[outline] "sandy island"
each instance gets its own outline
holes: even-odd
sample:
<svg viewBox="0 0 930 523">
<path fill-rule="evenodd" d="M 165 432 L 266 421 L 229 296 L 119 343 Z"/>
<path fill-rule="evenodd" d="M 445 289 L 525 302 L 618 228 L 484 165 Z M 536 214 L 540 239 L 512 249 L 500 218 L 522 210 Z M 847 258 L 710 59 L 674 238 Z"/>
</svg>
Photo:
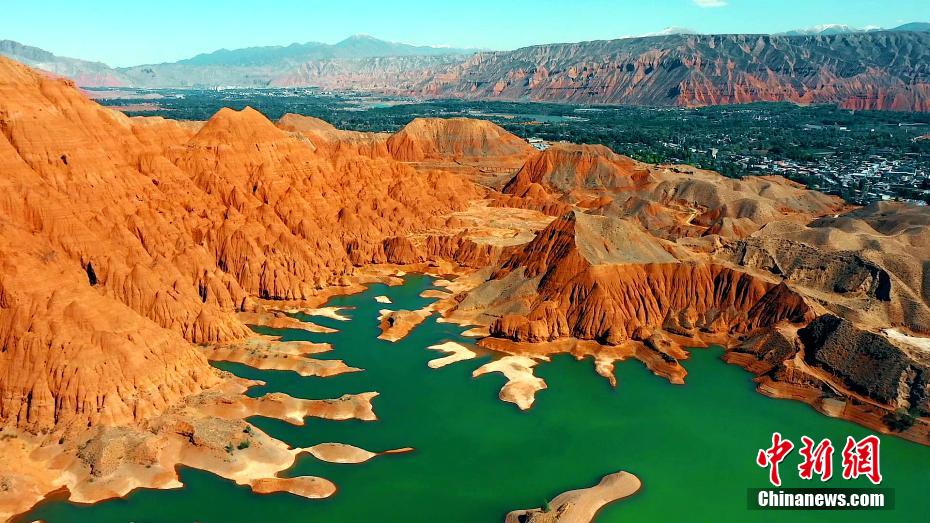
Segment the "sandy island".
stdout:
<svg viewBox="0 0 930 523">
<path fill-rule="evenodd" d="M 444 291 L 436 289 L 428 289 L 424 291 L 418 296 L 424 298 L 447 299 L 453 296 L 451 293 Z"/>
<path fill-rule="evenodd" d="M 412 330 L 423 322 L 433 311 L 433 305 L 431 304 L 423 308 L 415 311 L 403 310 L 394 311 L 387 309 L 382 309 L 379 316 L 380 326 L 382 333 L 377 337 L 380 339 L 393 342 L 399 341 L 408 335 Z"/>
<path fill-rule="evenodd" d="M 250 484 L 252 491 L 258 494 L 266 494 L 278 492 L 286 492 L 310 499 L 316 499 L 329 497 L 336 492 L 336 485 L 327 479 L 311 476 L 302 476 L 290 478 L 262 478 L 252 481 Z"/>
<path fill-rule="evenodd" d="M 547 388 L 546 381 L 533 375 L 533 368 L 540 362 L 535 359 L 525 356 L 515 356 L 511 355 L 483 365 L 474 371 L 472 375 L 476 377 L 493 372 L 501 372 L 508 380 L 501 390 L 499 396 L 501 400 L 515 404 L 522 410 L 526 410 L 531 407 L 535 399 L 536 392 Z M 543 356 L 539 359 L 548 362 L 548 358 Z"/>
<path fill-rule="evenodd" d="M 443 357 L 431 360 L 426 364 L 431 368 L 436 369 L 454 363 L 475 358 L 477 354 L 475 352 L 460 344 L 455 342 L 447 342 L 440 344 L 432 345 L 426 348 L 446 353 L 448 356 Z"/>
<path fill-rule="evenodd" d="M 327 359 L 313 359 L 304 355 L 326 352 L 332 349 L 331 345 L 297 341 L 283 342 L 265 337 L 260 337 L 238 342 L 207 347 L 203 349 L 208 359 L 216 361 L 228 361 L 242 364 L 263 370 L 289 370 L 305 376 L 327 377 L 349 372 L 357 372 L 363 370 L 347 365 L 343 360 Z"/>
<path fill-rule="evenodd" d="M 339 332 L 335 329 L 323 326 L 307 321 L 303 321 L 292 317 L 280 311 L 272 312 L 241 312 L 237 314 L 238 318 L 247 325 L 267 327 L 277 329 L 289 329 L 302 330 L 313 333 L 321 333 L 325 334 Z"/>
<path fill-rule="evenodd" d="M 407 453 L 413 451 L 413 448 L 407 447 L 380 452 L 372 452 L 361 448 L 346 444 L 338 443 L 322 443 L 302 450 L 312 455 L 319 460 L 331 463 L 350 464 L 356 464 L 363 463 L 379 455 Z"/>
<path fill-rule="evenodd" d="M 510 512 L 505 519 L 505 523 L 588 523 L 592 521 L 599 510 L 607 504 L 635 494 L 641 487 L 641 481 L 631 473 L 621 471 L 604 477 L 597 485 L 587 488 L 569 491 L 556 496 L 545 509 L 540 508 Z"/>
<path fill-rule="evenodd" d="M 286 309 L 286 313 L 300 313 L 311 317 L 315 316 L 319 317 L 323 317 L 339 321 L 350 321 L 351 318 L 342 314 L 341 311 L 348 310 L 348 307 L 343 307 L 327 306 L 329 307 L 309 308 L 298 308 Z"/>
<path fill-rule="evenodd" d="M 283 393 L 273 392 L 258 398 L 243 396 L 217 398 L 216 403 L 204 405 L 201 410 L 205 413 L 226 419 L 241 419 L 253 416 L 260 416 L 274 418 L 296 425 L 304 425 L 306 417 L 334 420 L 356 419 L 366 421 L 373 421 L 377 419 L 370 401 L 378 395 L 377 391 L 358 394 L 347 394 L 335 399 L 305 399 L 295 398 Z"/>
</svg>

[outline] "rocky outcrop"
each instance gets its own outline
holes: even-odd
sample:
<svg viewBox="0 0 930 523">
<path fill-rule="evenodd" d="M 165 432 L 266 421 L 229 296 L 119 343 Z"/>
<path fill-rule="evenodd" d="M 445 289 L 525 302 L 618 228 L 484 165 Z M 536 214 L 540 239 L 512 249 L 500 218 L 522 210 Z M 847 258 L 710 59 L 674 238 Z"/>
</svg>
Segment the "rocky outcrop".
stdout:
<svg viewBox="0 0 930 523">
<path fill-rule="evenodd" d="M 335 158 L 348 154 L 354 154 L 376 158 L 388 158 L 390 154 L 387 149 L 386 142 L 390 135 L 386 133 L 374 133 L 340 130 L 327 122 L 316 118 L 288 113 L 276 122 L 278 127 L 286 131 L 299 133 L 309 139 L 313 144 L 317 153 L 326 155 Z"/>
<path fill-rule="evenodd" d="M 875 330 L 891 327 L 900 327 L 912 332 L 930 334 L 930 294 L 926 285 L 930 256 L 930 210 L 916 206 L 882 203 L 835 216 L 821 218 L 806 225 L 781 221 L 771 223 L 749 237 L 726 247 L 721 254 L 741 266 L 766 272 L 783 279 L 821 302 L 823 307 L 838 315 Z"/>
<path fill-rule="evenodd" d="M 592 354 L 602 375 L 613 377 L 607 363 L 626 356 L 639 358 L 654 372 L 680 384 L 686 373 L 677 361 L 687 356 L 681 346 L 721 343 L 729 349 L 725 358 L 756 373 L 763 394 L 802 400 L 831 415 L 844 417 L 880 430 L 904 430 L 902 436 L 925 443 L 925 384 L 927 311 L 926 276 L 930 215 L 926 209 L 887 203 L 849 211 L 842 202 L 775 176 L 730 180 L 713 173 L 682 166 L 648 166 L 613 154 L 607 148 L 557 145 L 530 158 L 506 185 L 497 205 L 552 211 L 569 208 L 526 244 L 507 248 L 487 279 L 458 300 L 451 317 L 488 325 L 492 337 L 480 342 L 488 349 L 543 355 L 592 342 L 601 349 L 579 348 L 579 354 Z M 902 422 L 887 422 L 887 416 L 898 416 Z M 910 419 L 914 429 L 902 429 Z"/>
<path fill-rule="evenodd" d="M 723 177 L 717 173 L 681 165 L 656 166 L 634 161 L 603 146 L 559 143 L 530 157 L 502 189 L 503 195 L 495 197 L 499 205 L 537 210 L 557 217 L 576 207 L 594 213 L 636 220 L 653 235 L 669 239 L 717 235 L 726 238 L 741 238 L 749 235 L 771 221 L 788 219 L 806 223 L 812 217 L 828 215 L 845 209 L 846 205 L 838 198 L 809 190 L 804 186 L 777 176 L 746 177 L 738 180 Z"/>
<path fill-rule="evenodd" d="M 895 434 L 924 444 L 928 444 L 928 406 L 930 360 L 925 349 L 913 342 L 927 339 L 902 336 L 887 331 L 873 332 L 857 327 L 853 322 L 832 314 L 820 316 L 801 328 L 783 325 L 773 329 L 760 329 L 733 346 L 724 357 L 726 361 L 740 365 L 755 373 L 760 392 L 773 397 L 799 400 L 810 404 L 827 415 L 848 419 L 877 431 Z"/>
</svg>

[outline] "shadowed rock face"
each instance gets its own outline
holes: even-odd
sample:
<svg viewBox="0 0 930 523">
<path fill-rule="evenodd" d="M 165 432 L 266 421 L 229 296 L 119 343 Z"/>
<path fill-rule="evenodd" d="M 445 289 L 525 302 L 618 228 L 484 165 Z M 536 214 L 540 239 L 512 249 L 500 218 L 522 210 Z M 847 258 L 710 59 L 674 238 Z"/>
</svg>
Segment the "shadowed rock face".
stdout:
<svg viewBox="0 0 930 523">
<path fill-rule="evenodd" d="M 834 217 L 824 217 L 803 225 L 799 223 L 772 222 L 751 236 L 727 246 L 721 254 L 739 266 L 767 272 L 821 297 L 824 307 L 836 314 L 874 329 L 899 326 L 918 333 L 930 334 L 930 295 L 927 285 L 930 263 L 930 208 L 898 204 L 876 204 Z"/>
<path fill-rule="evenodd" d="M 797 332 L 805 351 L 805 358 L 808 363 L 821 368 L 838 377 L 851 389 L 883 403 L 903 408 L 915 407 L 922 415 L 930 414 L 930 362 L 925 356 L 922 361 L 915 360 L 886 338 L 877 334 L 858 329 L 850 322 L 832 315 L 824 315 L 814 320 L 806 327 Z"/>
<path fill-rule="evenodd" d="M 820 251 L 806 245 L 787 241 L 753 237 L 739 243 L 735 255 L 737 262 L 743 265 L 766 269 L 774 274 L 783 276 L 787 281 L 803 283 L 827 292 L 842 294 L 860 294 L 885 302 L 891 300 L 891 286 L 889 273 L 861 256 L 853 252 L 832 253 L 825 255 Z"/>
</svg>

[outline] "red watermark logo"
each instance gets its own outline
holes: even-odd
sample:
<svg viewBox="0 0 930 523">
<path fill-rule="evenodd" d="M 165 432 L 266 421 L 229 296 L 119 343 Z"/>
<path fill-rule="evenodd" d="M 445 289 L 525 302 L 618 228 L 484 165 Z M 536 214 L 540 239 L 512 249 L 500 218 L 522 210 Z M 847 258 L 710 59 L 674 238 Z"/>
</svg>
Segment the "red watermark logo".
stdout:
<svg viewBox="0 0 930 523">
<path fill-rule="evenodd" d="M 848 480 L 864 476 L 877 486 L 882 480 L 880 469 L 880 441 L 877 436 L 871 435 L 858 440 L 848 436 L 841 455 L 842 477 Z M 811 481 L 816 474 L 823 481 L 828 481 L 833 475 L 834 446 L 830 440 L 825 438 L 818 442 L 804 435 L 801 439 L 802 446 L 798 450 L 803 459 L 797 467 L 799 478 Z M 795 447 L 794 443 L 775 431 L 772 436 L 772 442 L 769 448 L 759 450 L 756 459 L 756 465 L 769 469 L 769 480 L 772 485 L 777 487 L 781 486 L 780 465 Z"/>
</svg>

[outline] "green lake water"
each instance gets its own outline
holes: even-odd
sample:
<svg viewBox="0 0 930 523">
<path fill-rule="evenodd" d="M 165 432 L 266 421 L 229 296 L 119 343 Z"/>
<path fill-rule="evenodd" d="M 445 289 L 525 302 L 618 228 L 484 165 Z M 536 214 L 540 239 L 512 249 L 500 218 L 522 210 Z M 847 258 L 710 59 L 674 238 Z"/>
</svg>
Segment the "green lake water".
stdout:
<svg viewBox="0 0 930 523">
<path fill-rule="evenodd" d="M 593 485 L 605 474 L 626 469 L 642 479 L 640 493 L 609 506 L 598 515 L 598 522 L 711 521 L 920 521 L 930 515 L 930 448 L 882 435 L 881 464 L 885 487 L 895 489 L 896 509 L 883 511 L 748 511 L 747 487 L 767 487 L 767 471 L 754 464 L 757 449 L 769 446 L 772 431 L 779 431 L 799 445 L 801 435 L 831 439 L 838 448 L 830 487 L 869 486 L 868 480 L 841 480 L 839 451 L 848 434 L 859 439 L 870 432 L 860 426 L 821 415 L 803 403 L 769 399 L 755 392 L 750 373 L 720 361 L 720 349 L 697 349 L 684 364 L 689 372 L 686 385 L 676 386 L 651 374 L 639 361 L 618 362 L 616 390 L 593 371 L 593 362 L 560 355 L 536 370 L 549 383 L 530 411 L 523 412 L 496 397 L 506 379 L 497 373 L 474 379 L 470 373 L 491 357 L 457 363 L 440 369 L 428 369 L 426 362 L 443 355 L 425 347 L 448 340 L 469 344 L 460 327 L 436 322 L 434 315 L 397 344 L 378 340 L 378 311 L 382 308 L 418 309 L 431 301 L 418 296 L 433 280 L 424 276 L 409 276 L 404 286 L 373 285 L 364 293 L 332 299 L 329 305 L 355 307 L 345 312 L 351 323 L 314 317 L 315 322 L 341 330 L 333 334 L 312 334 L 302 331 L 261 329 L 287 338 L 333 343 L 334 351 L 317 357 L 341 359 L 365 371 L 326 378 L 302 377 L 292 372 L 262 371 L 227 362 L 215 366 L 268 384 L 248 391 L 253 397 L 277 390 L 301 398 L 334 398 L 346 393 L 381 392 L 374 402 L 378 422 L 309 420 L 303 428 L 273 419 L 251 418 L 256 427 L 296 447 L 326 442 L 343 442 L 374 451 L 411 446 L 413 453 L 380 456 L 365 464 L 328 464 L 305 455 L 284 476 L 315 475 L 331 479 L 340 490 L 326 500 L 309 500 L 287 494 L 260 495 L 204 471 L 181 469 L 182 490 L 138 490 L 125 498 L 92 505 L 77 505 L 58 500 L 48 500 L 22 519 L 56 522 L 240 522 L 279 521 L 364 522 L 499 522 L 512 509 L 538 507 L 562 491 Z M 786 487 L 822 486 L 797 479 L 797 450 L 781 465 Z M 389 295 L 393 305 L 375 303 L 377 295 Z"/>
</svg>

